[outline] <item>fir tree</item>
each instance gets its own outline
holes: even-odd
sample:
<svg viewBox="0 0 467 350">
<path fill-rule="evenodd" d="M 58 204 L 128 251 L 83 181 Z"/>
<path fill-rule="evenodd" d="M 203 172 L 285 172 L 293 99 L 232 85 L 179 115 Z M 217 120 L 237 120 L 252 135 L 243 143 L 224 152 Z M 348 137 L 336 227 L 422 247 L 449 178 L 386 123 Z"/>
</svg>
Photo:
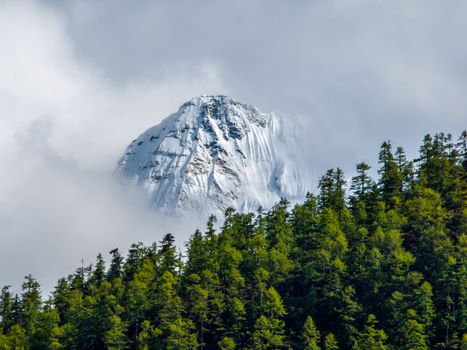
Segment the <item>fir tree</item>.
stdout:
<svg viewBox="0 0 467 350">
<path fill-rule="evenodd" d="M 324 341 L 324 350 L 337 350 L 339 349 L 338 344 L 333 333 L 328 333 L 325 338 Z"/>
<path fill-rule="evenodd" d="M 117 350 L 128 349 L 129 345 L 125 332 L 126 331 L 126 327 L 124 323 L 118 315 L 112 315 L 109 320 L 110 326 L 106 332 L 104 336 L 104 342 L 107 349 L 112 350 Z"/>
<path fill-rule="evenodd" d="M 351 347 L 356 350 L 388 350 L 389 348 L 386 342 L 388 338 L 384 331 L 376 328 L 377 322 L 375 315 L 371 314 L 368 317 L 368 318 L 363 332 L 358 335 L 356 343 Z"/>
<path fill-rule="evenodd" d="M 236 345 L 234 340 L 233 339 L 228 337 L 224 337 L 221 341 L 218 342 L 219 349 L 222 350 L 234 350 L 236 349 Z"/>
<path fill-rule="evenodd" d="M 319 345 L 320 341 L 320 334 L 313 320 L 310 316 L 308 316 L 304 325 L 303 330 L 303 349 L 306 350 L 318 350 L 320 349 Z"/>
<path fill-rule="evenodd" d="M 380 175 L 379 185 L 382 196 L 384 200 L 392 206 L 394 205 L 394 201 L 393 197 L 396 197 L 400 195 L 402 191 L 403 182 L 403 178 L 401 173 L 395 160 L 392 150 L 391 142 L 387 141 L 382 144 L 379 155 L 380 170 L 379 168 L 378 172 Z"/>
</svg>

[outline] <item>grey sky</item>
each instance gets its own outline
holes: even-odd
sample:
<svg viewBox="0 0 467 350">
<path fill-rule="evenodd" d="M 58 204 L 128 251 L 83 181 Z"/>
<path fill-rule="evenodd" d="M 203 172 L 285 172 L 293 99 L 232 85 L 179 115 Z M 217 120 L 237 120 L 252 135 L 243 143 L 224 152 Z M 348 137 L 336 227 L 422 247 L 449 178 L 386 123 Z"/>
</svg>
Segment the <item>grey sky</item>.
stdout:
<svg viewBox="0 0 467 350">
<path fill-rule="evenodd" d="M 0 284 L 18 284 L 22 275 L 33 271 L 49 289 L 56 278 L 72 270 L 82 258 L 89 262 L 100 250 L 105 252 L 116 246 L 127 248 L 130 242 L 158 240 L 168 224 L 156 218 L 122 194 L 111 179 L 111 173 L 125 146 L 140 133 L 177 109 L 180 104 L 194 96 L 207 93 L 227 94 L 267 111 L 280 111 L 301 122 L 310 142 L 300 151 L 317 177 L 327 168 L 341 165 L 351 177 L 354 164 L 363 160 L 375 165 L 379 144 L 386 139 L 403 146 L 413 155 L 425 133 L 443 131 L 458 135 L 467 124 L 467 1 L 404 0 L 396 1 L 359 0 L 299 1 L 260 0 L 226 1 L 203 0 L 195 1 L 42 0 L 18 1 L 0 0 L 0 206 Z"/>
<path fill-rule="evenodd" d="M 465 125 L 467 106 L 467 37 L 467 3 L 463 1 L 379 1 L 375 0 L 287 1 L 282 0 L 214 1 L 93 1 L 52 1 L 66 17 L 66 26 L 79 58 L 100 70 L 114 84 L 139 84 L 150 83 L 172 74 L 190 74 L 203 66 L 215 67 L 228 93 L 265 111 L 276 110 L 290 114 L 299 114 L 310 120 L 313 145 L 312 160 L 325 153 L 332 156 L 323 160 L 323 167 L 339 165 L 350 169 L 357 160 L 374 160 L 375 151 L 383 139 L 391 139 L 413 151 L 422 136 L 428 132 L 445 131 L 458 133 Z"/>
</svg>

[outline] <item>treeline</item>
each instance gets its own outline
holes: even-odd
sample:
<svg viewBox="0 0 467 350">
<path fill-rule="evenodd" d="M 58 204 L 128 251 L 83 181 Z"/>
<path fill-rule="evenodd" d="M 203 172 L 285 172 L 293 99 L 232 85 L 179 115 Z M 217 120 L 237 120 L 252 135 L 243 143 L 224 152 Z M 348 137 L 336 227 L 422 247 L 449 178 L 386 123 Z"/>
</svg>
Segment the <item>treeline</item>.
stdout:
<svg viewBox="0 0 467 350">
<path fill-rule="evenodd" d="M 467 149 L 467 132 L 463 132 L 459 140 L 453 141 L 450 135 L 438 134 L 425 136 L 417 159 L 408 162 L 402 148 L 393 149 L 390 142 L 384 142 L 379 153 L 378 180 L 373 180 L 368 174 L 370 168 L 366 163 L 357 164 L 357 175 L 347 182 L 340 169 L 331 169 L 320 179 L 318 195 L 309 194 L 303 204 L 292 206 L 283 199 L 269 211 L 239 214 L 228 208 L 221 229 L 215 230 L 215 217 L 209 218 L 205 232 L 197 231 L 191 236 L 183 256 L 178 252 L 172 235 L 167 234 L 161 242 L 147 247 L 140 243 L 132 245 L 125 259 L 118 250 L 112 250 L 108 269 L 101 254 L 93 266 L 81 267 L 66 278 L 60 279 L 50 299 L 42 301 L 39 283 L 31 276 L 26 276 L 21 295 L 12 295 L 8 287 L 3 288 L 0 298 L 0 349 L 308 349 L 366 349 L 467 349 Z"/>
</svg>

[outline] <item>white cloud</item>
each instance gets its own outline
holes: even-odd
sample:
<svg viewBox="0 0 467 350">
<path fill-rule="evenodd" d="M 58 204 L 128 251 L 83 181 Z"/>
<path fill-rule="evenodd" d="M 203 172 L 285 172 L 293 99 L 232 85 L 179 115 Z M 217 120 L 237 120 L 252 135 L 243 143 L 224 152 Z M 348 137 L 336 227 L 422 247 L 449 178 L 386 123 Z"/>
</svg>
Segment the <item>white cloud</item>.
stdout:
<svg viewBox="0 0 467 350">
<path fill-rule="evenodd" d="M 122 199 L 119 188 L 108 177 L 126 144 L 144 130 L 177 109 L 180 104 L 193 96 L 205 93 L 226 93 L 268 112 L 273 110 L 298 116 L 308 141 L 301 153 L 315 175 L 331 167 L 340 166 L 349 173 L 357 162 L 367 161 L 375 165 L 378 145 L 387 138 L 407 148 L 409 156 L 414 154 L 424 133 L 443 131 L 458 134 L 465 125 L 467 110 L 467 45 L 463 33 L 467 32 L 467 2 L 426 0 L 400 1 L 347 0 L 319 1 L 243 0 L 224 2 L 207 0 L 193 1 L 62 0 L 2 0 L 0 6 L 0 224 L 2 242 L 0 249 L 0 284 L 17 283 L 23 274 L 34 272 L 47 285 L 79 263 L 80 258 L 90 259 L 98 252 L 117 245 L 124 247 L 139 239 L 156 239 L 164 231 L 159 220 L 128 198 Z"/>
<path fill-rule="evenodd" d="M 157 123 L 184 102 L 188 96 L 224 90 L 216 66 L 211 64 L 200 65 L 194 72 L 170 72 L 154 82 L 115 86 L 106 81 L 100 72 L 79 60 L 72 42 L 65 29 L 65 22 L 59 13 L 34 2 L 1 2 L 0 7 L 0 112 L 0 229 L 1 234 L 0 257 L 0 285 L 13 284 L 18 288 L 23 276 L 32 271 L 43 283 L 45 290 L 50 290 L 56 279 L 72 271 L 82 258 L 89 263 L 99 251 L 106 252 L 116 246 L 127 249 L 131 243 L 140 240 L 148 243 L 159 240 L 169 227 L 121 189 L 112 176 L 117 160 L 128 143 L 146 128 Z M 185 238 L 192 230 L 179 225 L 173 229 Z"/>
<path fill-rule="evenodd" d="M 350 172 L 358 161 L 375 162 L 379 145 L 386 139 L 407 147 L 409 155 L 413 155 L 425 133 L 442 131 L 460 134 L 467 111 L 467 65 L 465 61 L 467 46 L 463 33 L 467 32 L 467 2 L 426 0 L 405 1 L 345 0 L 321 1 L 243 0 L 224 2 L 205 0 L 156 1 L 142 0 L 137 3 L 125 0 L 48 1 L 67 15 L 67 27 L 80 50 L 80 57 L 98 67 L 112 83 L 149 81 L 164 74 L 167 69 L 177 67 L 192 70 L 203 62 L 215 62 L 232 95 L 263 110 L 299 114 L 310 124 L 308 130 L 311 143 L 306 154 L 313 165 L 319 164 L 317 172 L 338 165 Z"/>
</svg>

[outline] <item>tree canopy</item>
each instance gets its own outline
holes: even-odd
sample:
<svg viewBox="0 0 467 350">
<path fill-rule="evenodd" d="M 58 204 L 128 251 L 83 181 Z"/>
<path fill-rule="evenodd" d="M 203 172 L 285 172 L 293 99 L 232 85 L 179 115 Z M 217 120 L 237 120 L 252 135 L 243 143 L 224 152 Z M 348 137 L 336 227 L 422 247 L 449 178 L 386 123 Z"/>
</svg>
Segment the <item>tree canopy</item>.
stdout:
<svg viewBox="0 0 467 350">
<path fill-rule="evenodd" d="M 117 249 L 111 250 L 108 268 L 101 254 L 93 266 L 82 266 L 68 276 L 59 280 L 51 297 L 45 301 L 41 296 L 39 283 L 30 275 L 26 277 L 20 295 L 13 295 L 8 285 L 0 292 L 0 349 L 259 349 L 396 349 L 467 349 L 467 169 L 466 132 L 457 141 L 445 134 L 427 135 L 424 139 L 417 159 L 409 162 L 402 147 L 393 148 L 389 141 L 383 142 L 379 154 L 378 178 L 371 179 L 369 164 L 358 163 L 355 175 L 347 185 L 342 169 L 328 170 L 320 180 L 318 195 L 308 194 L 304 203 L 291 206 L 285 198 L 268 211 L 240 214 L 228 208 L 221 228 L 216 228 L 216 217 L 210 216 L 205 233 L 197 229 L 188 242 L 183 255 L 177 252 L 174 237 L 169 233 L 160 241 L 149 246 L 139 243 L 133 244 L 126 257 Z"/>
</svg>

